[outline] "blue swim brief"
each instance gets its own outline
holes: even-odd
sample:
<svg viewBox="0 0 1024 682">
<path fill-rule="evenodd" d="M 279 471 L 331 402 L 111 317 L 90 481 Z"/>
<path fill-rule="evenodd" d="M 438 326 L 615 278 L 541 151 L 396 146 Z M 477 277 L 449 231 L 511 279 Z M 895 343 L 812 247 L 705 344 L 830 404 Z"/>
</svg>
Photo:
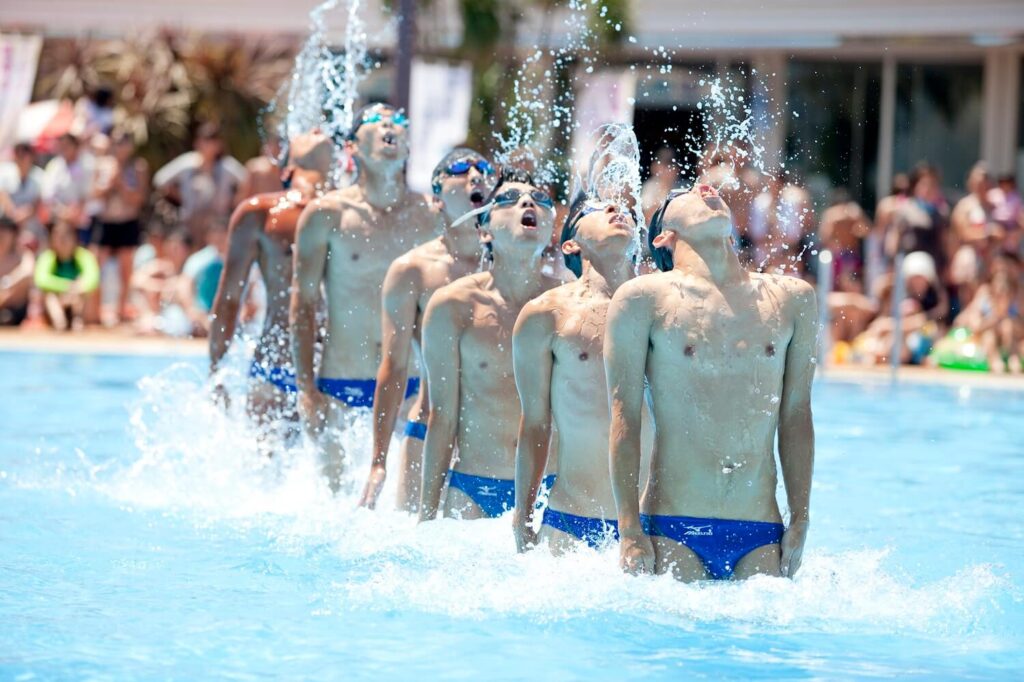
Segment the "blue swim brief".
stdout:
<svg viewBox="0 0 1024 682">
<path fill-rule="evenodd" d="M 486 516 L 494 518 L 515 507 L 515 484 L 514 480 L 491 478 L 472 475 L 450 470 L 449 475 L 449 487 L 457 489 L 466 494 L 473 502 L 477 504 Z M 549 489 L 554 485 L 556 475 L 552 474 L 544 478 L 543 486 Z"/>
<path fill-rule="evenodd" d="M 597 518 L 580 516 L 557 511 L 549 507 L 544 511 L 542 524 L 574 536 L 578 539 L 586 542 L 591 548 L 597 548 L 604 544 L 610 536 L 618 541 L 618 527 L 617 520 L 608 520 Z"/>
<path fill-rule="evenodd" d="M 424 441 L 427 433 L 427 424 L 422 422 L 408 421 L 405 428 L 404 433 L 405 436 L 411 438 Z"/>
<path fill-rule="evenodd" d="M 318 378 L 316 387 L 323 393 L 333 397 L 351 407 L 372 408 L 376 386 L 376 379 L 360 379 Z M 417 376 L 407 380 L 405 399 L 419 392 L 420 380 Z"/>
<path fill-rule="evenodd" d="M 290 368 L 286 367 L 266 367 L 254 359 L 250 366 L 249 377 L 260 379 L 273 385 L 280 390 L 285 392 L 292 393 L 297 392 L 297 388 L 294 371 Z"/>
<path fill-rule="evenodd" d="M 727 579 L 731 577 L 738 562 L 750 552 L 764 546 L 780 543 L 784 532 L 783 524 L 769 522 L 652 515 L 641 514 L 641 524 L 644 532 L 648 535 L 665 537 L 684 545 L 696 554 L 709 574 L 715 579 Z"/>
</svg>

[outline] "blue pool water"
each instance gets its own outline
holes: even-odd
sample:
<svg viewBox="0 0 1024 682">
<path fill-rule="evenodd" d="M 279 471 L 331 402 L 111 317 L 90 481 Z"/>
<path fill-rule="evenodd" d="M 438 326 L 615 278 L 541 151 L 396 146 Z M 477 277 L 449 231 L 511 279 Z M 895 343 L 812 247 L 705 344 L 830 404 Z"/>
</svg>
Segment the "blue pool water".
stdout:
<svg viewBox="0 0 1024 682">
<path fill-rule="evenodd" d="M 356 510 L 352 496 L 331 497 L 317 477 L 309 451 L 299 446 L 270 461 L 260 458 L 242 418 L 217 411 L 205 398 L 201 360 L 3 353 L 0 361 L 0 679 L 312 679 L 421 678 L 504 679 L 943 678 L 1018 679 L 1024 664 L 1024 578 L 1024 393 L 821 380 L 814 391 L 818 443 L 811 530 L 803 568 L 794 582 L 760 577 L 741 584 L 681 585 L 666 577 L 631 578 L 618 573 L 613 549 L 555 559 L 540 551 L 517 557 L 507 520 L 417 525 L 402 514 Z M 361 443 L 368 432 L 358 423 L 350 436 Z"/>
</svg>

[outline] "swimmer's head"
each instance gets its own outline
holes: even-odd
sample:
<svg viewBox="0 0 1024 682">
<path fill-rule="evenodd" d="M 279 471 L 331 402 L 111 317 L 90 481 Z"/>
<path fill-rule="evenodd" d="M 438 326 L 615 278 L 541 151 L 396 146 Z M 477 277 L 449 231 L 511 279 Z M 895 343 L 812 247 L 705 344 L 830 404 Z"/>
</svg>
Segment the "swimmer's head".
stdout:
<svg viewBox="0 0 1024 682">
<path fill-rule="evenodd" d="M 673 268 L 672 253 L 678 238 L 690 243 L 731 238 L 732 222 L 730 209 L 712 185 L 697 184 L 688 190 L 672 190 L 652 217 L 649 227 L 648 242 L 654 261 L 661 271 L 667 271 Z"/>
<path fill-rule="evenodd" d="M 431 186 L 435 200 L 441 204 L 449 219 L 453 220 L 483 206 L 492 190 L 495 179 L 495 170 L 483 155 L 469 148 L 461 147 L 450 151 L 434 168 L 431 179 Z"/>
<path fill-rule="evenodd" d="M 347 136 L 345 144 L 348 151 L 359 163 L 372 164 L 405 163 L 409 154 L 408 129 L 408 120 L 403 110 L 384 103 L 372 103 L 359 110 L 355 116 L 353 126 Z"/>
<path fill-rule="evenodd" d="M 79 245 L 78 236 L 76 229 L 69 221 L 63 219 L 59 219 L 50 226 L 49 231 L 50 246 L 60 261 L 67 261 L 72 259 L 76 249 Z"/>
<path fill-rule="evenodd" d="M 582 275 L 583 258 L 590 258 L 593 254 L 612 251 L 620 253 L 624 260 L 631 245 L 637 225 L 636 217 L 632 209 L 619 205 L 615 202 L 588 199 L 585 195 L 581 195 L 572 204 L 563 226 L 560 240 L 564 261 L 568 269 L 578 277 Z"/>
<path fill-rule="evenodd" d="M 478 224 L 483 231 L 485 242 L 500 245 L 510 242 L 528 242 L 537 244 L 538 251 L 542 251 L 551 241 L 554 228 L 554 202 L 546 192 L 536 186 L 531 175 L 522 169 L 507 166 L 502 168 L 494 189 L 485 205 L 487 209 L 478 215 Z"/>
<path fill-rule="evenodd" d="M 321 184 L 326 179 L 334 164 L 334 146 L 329 138 L 318 129 L 314 129 L 291 137 L 287 146 L 285 164 L 283 174 L 287 186 L 291 186 L 295 180 L 313 185 Z"/>
</svg>

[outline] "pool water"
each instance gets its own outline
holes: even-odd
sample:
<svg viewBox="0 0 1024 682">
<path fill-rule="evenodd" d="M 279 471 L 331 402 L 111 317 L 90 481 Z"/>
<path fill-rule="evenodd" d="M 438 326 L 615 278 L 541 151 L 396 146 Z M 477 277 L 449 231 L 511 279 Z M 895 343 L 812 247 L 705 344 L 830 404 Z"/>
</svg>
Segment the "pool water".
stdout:
<svg viewBox="0 0 1024 682">
<path fill-rule="evenodd" d="M 811 529 L 802 569 L 794 581 L 760 577 L 743 583 L 682 585 L 665 576 L 632 578 L 617 571 L 615 547 L 555 559 L 542 550 L 516 556 L 508 519 L 418 525 L 404 514 L 356 509 L 354 493 L 332 497 L 318 478 L 310 451 L 300 443 L 269 460 L 260 456 L 238 407 L 225 414 L 207 400 L 201 359 L 1 353 L 0 363 L 0 679 L 338 679 L 403 678 L 520 679 L 936 678 L 1017 679 L 1024 668 L 1024 586 L 1019 565 L 1024 548 L 1024 393 L 967 388 L 818 381 L 814 397 L 818 441 Z M 351 481 L 355 488 L 369 458 L 367 425 L 359 422 L 347 435 L 359 446 Z"/>
</svg>

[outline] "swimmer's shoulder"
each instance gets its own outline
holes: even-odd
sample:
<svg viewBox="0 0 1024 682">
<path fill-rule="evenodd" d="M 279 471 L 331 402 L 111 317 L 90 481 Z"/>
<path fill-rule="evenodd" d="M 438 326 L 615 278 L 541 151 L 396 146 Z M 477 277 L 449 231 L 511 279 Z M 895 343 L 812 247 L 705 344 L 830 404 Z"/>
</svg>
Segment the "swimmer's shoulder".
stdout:
<svg viewBox="0 0 1024 682">
<path fill-rule="evenodd" d="M 765 273 L 750 273 L 752 283 L 756 286 L 765 286 L 774 291 L 784 303 L 791 305 L 802 311 L 816 306 L 816 292 L 813 286 L 803 279 L 789 275 Z"/>
<path fill-rule="evenodd" d="M 624 304 L 630 302 L 635 303 L 652 302 L 658 299 L 673 283 L 679 279 L 679 273 L 673 270 L 665 272 L 655 272 L 638 276 L 622 284 L 616 291 L 612 301 Z"/>
<path fill-rule="evenodd" d="M 396 285 L 402 285 L 419 284 L 423 278 L 424 268 L 435 256 L 437 249 L 435 240 L 414 247 L 393 260 L 388 269 L 385 280 L 384 287 L 388 289 Z"/>
</svg>

